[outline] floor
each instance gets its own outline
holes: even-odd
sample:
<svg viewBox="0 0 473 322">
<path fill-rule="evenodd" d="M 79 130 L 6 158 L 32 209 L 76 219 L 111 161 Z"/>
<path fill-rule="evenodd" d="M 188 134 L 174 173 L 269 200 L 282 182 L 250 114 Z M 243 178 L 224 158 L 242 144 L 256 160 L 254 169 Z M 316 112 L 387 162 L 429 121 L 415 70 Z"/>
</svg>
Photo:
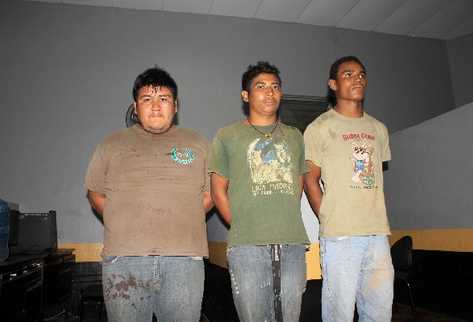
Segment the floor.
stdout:
<svg viewBox="0 0 473 322">
<path fill-rule="evenodd" d="M 417 322 L 468 322 L 470 321 L 460 319 L 445 315 L 445 314 L 431 312 L 427 310 L 421 308 L 417 308 L 416 316 L 417 318 Z M 412 322 L 412 316 L 410 308 L 408 305 L 395 304 L 393 307 L 393 313 L 392 322 Z"/>
<path fill-rule="evenodd" d="M 468 321 L 455 318 L 443 314 L 430 312 L 421 308 L 418 308 L 417 313 L 417 322 L 468 322 Z M 410 307 L 406 305 L 395 304 L 393 307 L 393 315 L 392 322 L 412 322 L 412 317 Z M 45 317 L 44 322 L 79 322 L 79 317 L 74 314 L 67 314 L 64 309 L 59 309 L 53 316 Z M 102 322 L 106 322 L 106 317 L 102 317 L 102 321 L 99 320 L 99 307 L 92 305 L 88 305 L 85 312 L 84 322 Z M 209 321 L 203 316 L 200 322 L 227 322 L 225 321 Z"/>
</svg>

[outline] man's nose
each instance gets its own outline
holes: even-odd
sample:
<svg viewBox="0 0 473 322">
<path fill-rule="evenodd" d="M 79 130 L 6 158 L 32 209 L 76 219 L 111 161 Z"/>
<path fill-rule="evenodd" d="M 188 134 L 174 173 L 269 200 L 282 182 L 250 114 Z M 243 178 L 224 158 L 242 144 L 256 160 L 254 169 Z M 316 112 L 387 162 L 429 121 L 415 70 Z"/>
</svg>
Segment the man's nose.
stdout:
<svg viewBox="0 0 473 322">
<path fill-rule="evenodd" d="M 364 81 L 364 75 L 360 74 L 358 75 L 356 75 L 355 79 L 357 82 L 361 82 Z"/>
<path fill-rule="evenodd" d="M 152 105 L 152 109 L 155 110 L 159 110 L 161 107 L 160 101 L 158 100 L 153 100 Z"/>
<path fill-rule="evenodd" d="M 274 89 L 272 87 L 268 87 L 266 90 L 266 95 L 270 96 L 274 95 Z"/>
</svg>

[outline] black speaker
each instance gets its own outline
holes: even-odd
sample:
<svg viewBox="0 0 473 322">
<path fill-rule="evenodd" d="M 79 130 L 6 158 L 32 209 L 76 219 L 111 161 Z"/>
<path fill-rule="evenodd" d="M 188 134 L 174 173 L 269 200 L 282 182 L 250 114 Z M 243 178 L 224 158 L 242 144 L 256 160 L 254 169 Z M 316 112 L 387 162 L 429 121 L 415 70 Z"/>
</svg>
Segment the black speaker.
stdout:
<svg viewBox="0 0 473 322">
<path fill-rule="evenodd" d="M 21 254 L 37 254 L 45 252 L 52 252 L 57 250 L 57 235 L 56 212 L 52 210 L 46 213 L 19 213 L 18 218 L 17 243 L 10 250 L 10 255 Z"/>
</svg>

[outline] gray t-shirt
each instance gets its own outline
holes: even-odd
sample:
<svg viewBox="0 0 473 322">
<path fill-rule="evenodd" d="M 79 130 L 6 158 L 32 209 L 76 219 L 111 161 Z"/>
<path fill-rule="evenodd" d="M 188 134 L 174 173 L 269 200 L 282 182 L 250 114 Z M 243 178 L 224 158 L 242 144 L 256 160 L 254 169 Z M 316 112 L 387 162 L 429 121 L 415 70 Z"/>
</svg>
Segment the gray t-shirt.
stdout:
<svg viewBox="0 0 473 322">
<path fill-rule="evenodd" d="M 309 242 L 302 222 L 300 208 L 300 199 L 301 193 L 300 176 L 305 172 L 303 138 L 297 129 L 280 123 L 270 138 L 266 138 L 260 133 L 249 125 L 238 122 L 219 130 L 213 141 L 211 150 L 209 171 L 219 174 L 229 180 L 229 186 L 228 191 L 232 216 L 232 223 L 228 238 L 228 245 L 304 244 Z M 260 131 L 267 132 L 271 131 L 272 126 L 267 127 L 257 127 Z"/>
<path fill-rule="evenodd" d="M 123 130 L 108 137 L 96 149 L 88 168 L 85 183 L 86 189 L 105 194 L 106 198 L 104 213 L 104 248 L 103 255 L 126 256 L 164 255 L 171 256 L 208 256 L 205 215 L 202 200 L 202 193 L 209 190 L 207 167 L 208 141 L 191 130 L 173 127 L 166 133 L 155 135 L 143 130 L 138 124 L 131 128 Z"/>
</svg>

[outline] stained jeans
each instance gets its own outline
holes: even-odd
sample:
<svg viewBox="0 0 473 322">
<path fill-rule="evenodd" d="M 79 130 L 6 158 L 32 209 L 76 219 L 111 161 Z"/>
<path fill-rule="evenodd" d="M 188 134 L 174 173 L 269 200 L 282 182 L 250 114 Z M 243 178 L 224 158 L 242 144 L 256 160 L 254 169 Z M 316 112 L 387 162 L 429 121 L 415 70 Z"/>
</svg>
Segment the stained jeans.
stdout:
<svg viewBox="0 0 473 322">
<path fill-rule="evenodd" d="M 227 254 L 231 279 L 233 297 L 240 321 L 245 322 L 275 322 L 272 266 L 270 246 L 234 246 L 228 249 Z M 306 286 L 306 266 L 305 257 L 306 245 L 282 245 L 280 258 L 281 264 L 281 301 L 283 322 L 299 322 L 302 295 Z"/>
<path fill-rule="evenodd" d="M 150 256 L 121 257 L 109 256 L 103 260 L 103 289 L 108 318 L 108 322 L 151 322 L 154 314 L 159 322 L 199 322 L 204 282 L 204 267 L 202 258 L 182 257 Z"/>
<path fill-rule="evenodd" d="M 339 239 L 320 238 L 320 245 L 323 281 L 322 294 L 322 317 L 324 322 L 353 322 L 355 301 L 360 322 L 390 322 L 392 313 L 393 289 L 393 268 L 390 253 L 390 249 L 387 236 L 373 235 L 371 236 L 356 236 Z"/>
</svg>

